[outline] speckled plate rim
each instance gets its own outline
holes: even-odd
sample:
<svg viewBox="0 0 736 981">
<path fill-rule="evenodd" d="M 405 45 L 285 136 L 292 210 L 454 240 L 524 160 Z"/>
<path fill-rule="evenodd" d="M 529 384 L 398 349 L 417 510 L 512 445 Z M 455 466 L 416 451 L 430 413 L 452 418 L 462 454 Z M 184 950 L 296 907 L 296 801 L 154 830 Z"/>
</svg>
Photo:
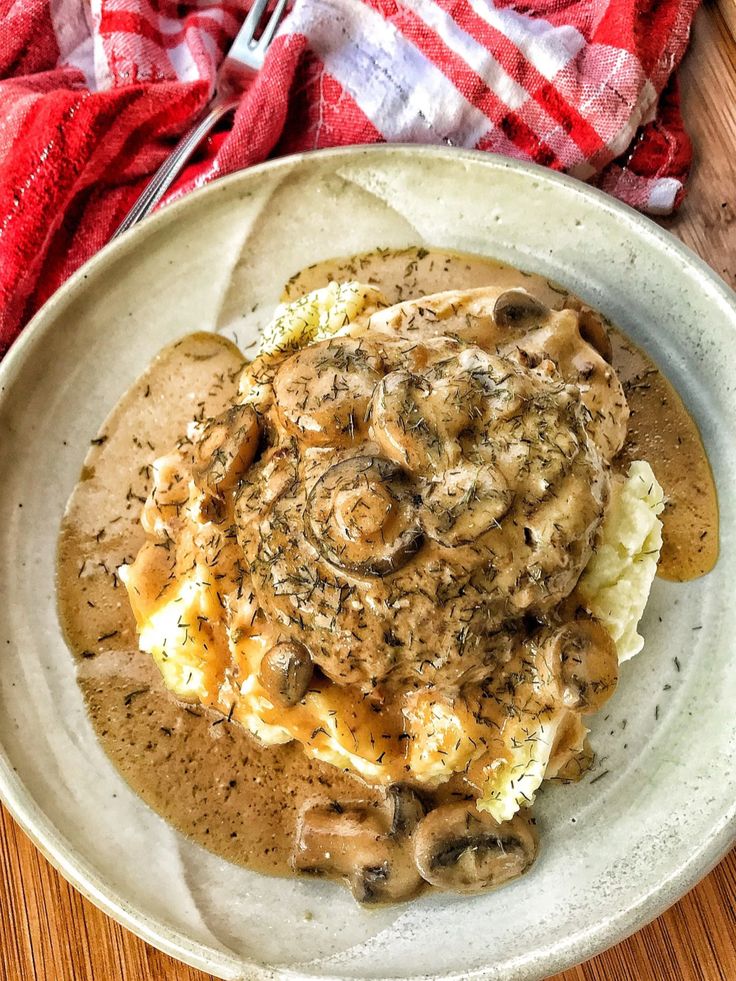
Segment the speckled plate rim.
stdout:
<svg viewBox="0 0 736 981">
<path fill-rule="evenodd" d="M 482 165 L 491 181 L 495 172 L 511 170 L 533 181 L 570 190 L 594 212 L 604 210 L 614 215 L 624 229 L 631 230 L 654 250 L 675 257 L 698 273 L 711 293 L 715 293 L 736 314 L 736 295 L 702 259 L 654 222 L 597 189 L 542 167 L 472 150 L 398 144 L 338 148 L 280 158 L 222 178 L 154 214 L 119 239 L 107 245 L 75 273 L 36 314 L 0 364 L 0 402 L 7 384 L 15 377 L 54 323 L 60 311 L 88 288 L 90 275 L 98 275 L 136 249 L 142 240 L 175 224 L 192 203 L 257 180 L 259 176 L 297 167 L 306 158 L 341 158 L 347 163 L 359 158 L 374 157 L 378 167 L 382 159 L 399 158 L 405 155 L 452 159 L 459 164 Z M 37 848 L 62 875 L 91 902 L 136 935 L 166 953 L 194 967 L 222 977 L 250 979 L 304 978 L 299 972 L 250 963 L 223 954 L 141 913 L 100 878 L 57 831 L 16 775 L 4 748 L 0 745 L 0 800 Z M 643 895 L 638 903 L 612 917 L 584 928 L 526 959 L 522 976 L 531 980 L 559 972 L 597 954 L 629 936 L 665 911 L 709 872 L 736 842 L 736 802 L 698 849 L 691 852 L 687 861 Z M 475 971 L 437 976 L 449 981 L 484 978 L 485 967 Z M 339 975 L 324 976 L 325 981 L 341 981 Z M 431 979 L 432 975 L 415 976 L 414 980 Z"/>
</svg>

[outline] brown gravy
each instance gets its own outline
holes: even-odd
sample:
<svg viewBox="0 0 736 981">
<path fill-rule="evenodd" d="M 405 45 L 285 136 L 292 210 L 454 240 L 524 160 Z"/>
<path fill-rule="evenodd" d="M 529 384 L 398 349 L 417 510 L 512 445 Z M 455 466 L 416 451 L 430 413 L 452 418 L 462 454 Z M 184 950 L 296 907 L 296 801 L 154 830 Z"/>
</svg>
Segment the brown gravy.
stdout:
<svg viewBox="0 0 736 981">
<path fill-rule="evenodd" d="M 174 445 L 195 415 L 215 415 L 235 394 L 243 358 L 234 346 L 218 335 L 195 334 L 165 349 L 118 404 L 92 444 L 61 528 L 58 562 L 59 612 L 67 640 L 78 662 L 78 677 L 95 730 L 109 756 L 142 799 L 182 832 L 228 860 L 271 874 L 291 874 L 288 863 L 299 809 L 309 797 L 378 800 L 380 795 L 356 778 L 305 756 L 298 744 L 264 748 L 238 725 L 199 707 L 179 704 L 166 690 L 150 656 L 138 651 L 133 616 L 115 570 L 123 561 L 132 559 L 145 539 L 138 518 L 150 486 L 150 461 Z M 613 331 L 614 359 L 632 409 L 629 439 L 621 457 L 622 465 L 639 457 L 649 458 L 668 496 L 660 574 L 681 582 L 706 573 L 716 562 L 718 550 L 718 513 L 715 486 L 697 428 L 676 393 L 650 360 L 620 333 Z M 283 297 L 290 300 L 332 279 L 354 278 L 377 285 L 394 302 L 437 291 L 493 284 L 531 287 L 550 307 L 562 307 L 568 293 L 556 285 L 479 257 L 412 249 L 399 252 L 383 251 L 311 267 L 289 281 Z M 443 799 L 463 790 L 453 781 L 440 791 Z"/>
<path fill-rule="evenodd" d="M 663 579 L 682 582 L 704 575 L 713 568 L 718 558 L 719 540 L 718 505 L 714 480 L 697 426 L 674 388 L 648 357 L 619 331 L 610 331 L 614 352 L 614 364 L 625 391 L 630 409 L 629 427 L 626 443 L 620 455 L 622 466 L 637 458 L 649 461 L 667 496 L 667 505 L 663 514 L 663 546 L 657 573 Z"/>
</svg>

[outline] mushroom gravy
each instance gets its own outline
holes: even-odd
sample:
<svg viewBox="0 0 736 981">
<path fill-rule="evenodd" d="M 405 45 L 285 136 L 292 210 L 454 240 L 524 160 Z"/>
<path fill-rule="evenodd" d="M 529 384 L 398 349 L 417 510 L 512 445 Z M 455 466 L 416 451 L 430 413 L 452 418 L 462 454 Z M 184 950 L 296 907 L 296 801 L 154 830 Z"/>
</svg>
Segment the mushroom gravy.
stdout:
<svg viewBox="0 0 736 981">
<path fill-rule="evenodd" d="M 67 639 L 77 659 L 79 680 L 93 724 L 105 749 L 133 788 L 175 827 L 223 857 L 261 871 L 288 875 L 299 813 L 309 799 L 338 801 L 349 836 L 353 812 L 339 802 L 368 802 L 378 833 L 398 823 L 413 801 L 389 797 L 387 810 L 384 792 L 328 764 L 309 759 L 297 743 L 265 747 L 223 714 L 178 702 L 168 693 L 150 656 L 138 650 L 135 622 L 116 570 L 122 562 L 132 562 L 144 541 L 139 514 L 151 487 L 151 461 L 178 442 L 192 417 L 208 418 L 224 411 L 236 396 L 243 360 L 233 345 L 216 335 L 195 334 L 165 349 L 118 404 L 92 445 L 62 525 L 59 549 L 59 609 Z M 717 558 L 718 527 L 715 489 L 698 431 L 678 396 L 653 364 L 620 333 L 612 329 L 615 365 L 630 403 L 632 418 L 620 462 L 649 456 L 670 501 L 664 516 L 665 548 L 660 569 L 668 578 L 683 580 L 708 572 Z M 569 296 L 555 285 L 481 258 L 421 250 L 372 254 L 310 267 L 286 284 L 285 299 L 292 299 L 332 280 L 355 278 L 378 286 L 392 303 L 442 290 L 484 286 L 525 287 L 554 310 L 563 307 Z M 474 796 L 472 781 L 458 777 L 422 797 L 456 803 L 447 820 L 460 824 L 476 848 L 490 832 L 481 815 L 468 815 L 463 801 Z M 447 863 L 436 852 L 438 818 L 424 828 L 422 843 L 423 879 L 443 887 Z M 525 823 L 514 818 L 511 873 L 522 871 L 533 848 Z M 309 871 L 309 848 L 320 849 L 320 823 L 316 819 L 301 867 Z M 360 898 L 369 899 L 372 885 L 364 880 L 353 889 Z M 352 858 L 346 855 L 344 874 L 350 878 Z"/>
<path fill-rule="evenodd" d="M 657 575 L 669 580 L 685 582 L 710 572 L 717 560 L 719 545 L 718 501 L 711 471 L 698 429 L 675 389 L 650 358 L 621 331 L 609 323 L 608 332 L 612 345 L 613 363 L 629 403 L 630 415 L 626 442 L 615 464 L 622 470 L 634 459 L 648 459 L 667 496 L 667 506 L 662 516 L 664 542 Z M 290 301 L 329 281 L 355 278 L 378 287 L 392 303 L 439 291 L 492 285 L 508 288 L 523 286 L 554 310 L 568 304 L 572 295 L 558 284 L 478 256 L 412 249 L 399 251 L 380 251 L 343 260 L 331 260 L 310 266 L 292 278 L 285 287 L 283 298 Z"/>
</svg>

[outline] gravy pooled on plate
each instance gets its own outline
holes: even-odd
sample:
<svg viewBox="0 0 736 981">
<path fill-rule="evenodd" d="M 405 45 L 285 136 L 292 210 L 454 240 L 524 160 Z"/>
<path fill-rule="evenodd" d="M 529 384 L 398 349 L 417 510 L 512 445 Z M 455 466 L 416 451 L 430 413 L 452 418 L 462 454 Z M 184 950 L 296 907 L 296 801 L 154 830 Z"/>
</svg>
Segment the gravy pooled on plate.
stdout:
<svg viewBox="0 0 736 981">
<path fill-rule="evenodd" d="M 215 335 L 195 334 L 165 349 L 114 410 L 92 447 L 62 526 L 59 551 L 59 610 L 94 725 L 106 750 L 134 788 L 180 830 L 230 860 L 276 874 L 313 873 L 344 879 L 361 902 L 400 901 L 427 886 L 472 893 L 524 873 L 536 854 L 536 834 L 524 815 L 544 777 L 577 778 L 591 762 L 584 721 L 615 690 L 619 661 L 640 647 L 635 621 L 622 635 L 600 602 L 608 542 L 622 513 L 642 522 L 641 554 L 630 558 L 652 581 L 660 539 L 661 483 L 667 496 L 662 564 L 668 578 L 685 579 L 707 572 L 717 557 L 717 507 L 712 478 L 696 428 L 675 392 L 641 351 L 558 286 L 484 259 L 417 249 L 379 252 L 311 267 L 287 283 L 284 300 L 295 303 L 275 324 L 271 348 L 248 367 L 234 345 Z M 308 293 L 332 281 L 361 280 L 361 288 L 328 291 L 333 315 L 346 320 L 321 340 Z M 308 345 L 284 332 L 287 323 L 316 333 Z"/>
</svg>

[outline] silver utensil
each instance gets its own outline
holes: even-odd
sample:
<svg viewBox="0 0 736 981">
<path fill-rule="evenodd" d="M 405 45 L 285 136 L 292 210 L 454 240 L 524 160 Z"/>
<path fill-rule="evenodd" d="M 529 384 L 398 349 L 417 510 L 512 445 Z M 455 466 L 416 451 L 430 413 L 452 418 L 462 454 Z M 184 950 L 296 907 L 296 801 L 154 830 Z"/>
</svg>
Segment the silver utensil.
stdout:
<svg viewBox="0 0 736 981">
<path fill-rule="evenodd" d="M 139 198 L 112 237 L 116 238 L 150 213 L 173 183 L 200 143 L 223 116 L 237 107 L 245 86 L 262 68 L 267 50 L 284 15 L 287 0 L 278 0 L 256 38 L 256 34 L 264 19 L 269 0 L 255 0 L 217 74 L 214 97 L 197 118 L 192 127 L 181 139 L 153 176 Z"/>
</svg>

